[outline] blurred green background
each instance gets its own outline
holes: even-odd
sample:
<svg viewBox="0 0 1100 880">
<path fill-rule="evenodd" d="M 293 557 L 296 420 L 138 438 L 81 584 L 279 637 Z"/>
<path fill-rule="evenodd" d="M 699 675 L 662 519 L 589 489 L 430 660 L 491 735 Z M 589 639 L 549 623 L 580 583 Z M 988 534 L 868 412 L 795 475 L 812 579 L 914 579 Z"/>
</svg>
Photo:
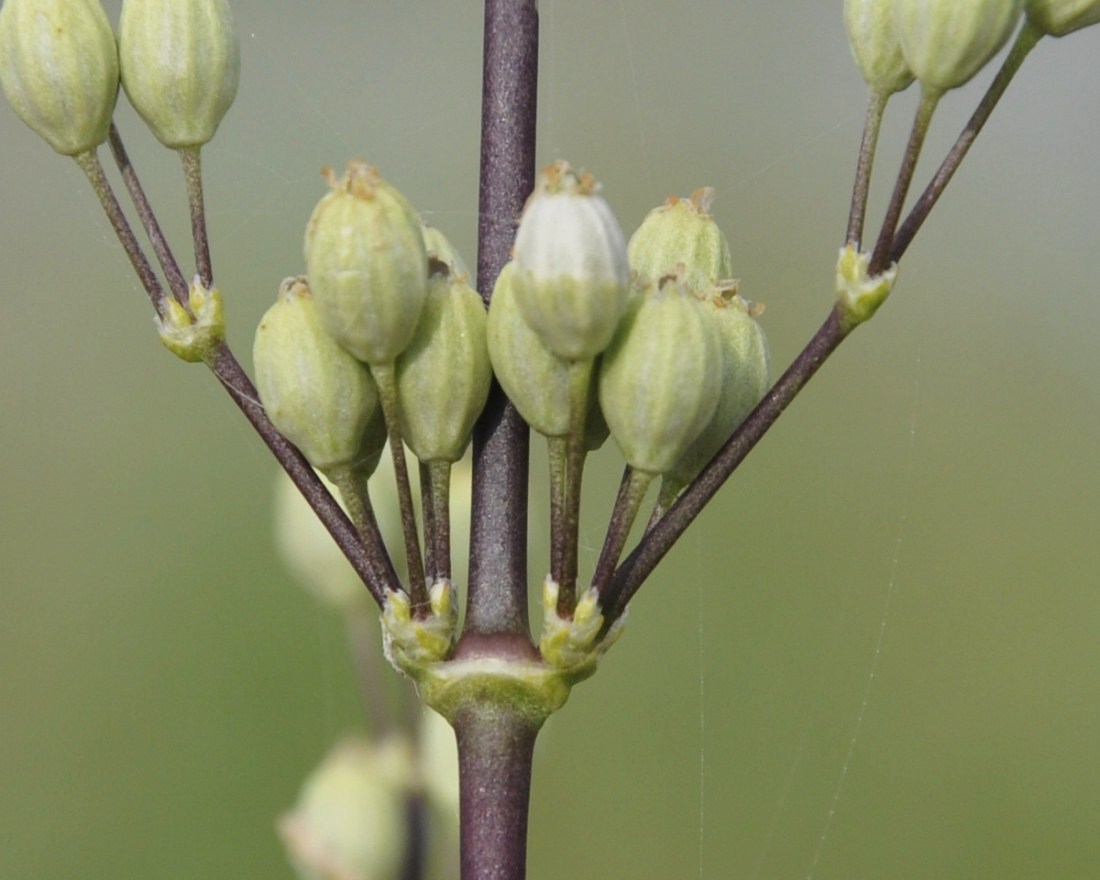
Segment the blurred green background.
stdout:
<svg viewBox="0 0 1100 880">
<path fill-rule="evenodd" d="M 1100 858 L 1100 461 L 1100 320 L 1098 28 L 1038 46 L 905 262 L 893 299 L 831 361 L 640 593 L 625 636 L 539 739 L 530 835 L 530 877 L 911 878 L 1095 877 Z M 208 374 L 170 358 L 155 338 L 148 305 L 75 165 L 54 154 L 0 107 L 0 261 L 0 829 L 0 878 L 289 878 L 272 823 L 335 738 L 362 723 L 339 620 L 314 605 L 279 566 L 270 532 L 273 462 Z M 542 1 L 540 163 L 562 156 L 593 171 L 627 230 L 667 196 L 711 183 L 746 296 L 764 303 L 775 368 L 785 367 L 827 312 L 863 114 L 865 89 L 849 57 L 838 3 Z M 284 275 L 300 272 L 303 225 L 324 188 L 318 168 L 368 156 L 474 261 L 482 11 L 479 3 L 237 1 L 243 57 L 242 91 L 218 138 L 204 151 L 216 273 L 227 300 L 231 340 L 247 363 L 253 329 Z M 119 124 L 178 252 L 189 263 L 188 227 L 177 165 L 122 107 Z M 586 489 L 583 565 L 592 565 L 621 465 L 611 449 L 596 458 Z M 917 181 L 925 180 L 989 80 L 945 98 Z M 877 222 L 915 99 L 907 93 L 888 116 L 870 222 Z M 533 494 L 532 578 L 545 569 L 543 490 Z M 533 471 L 542 477 L 544 445 L 534 442 Z"/>
</svg>

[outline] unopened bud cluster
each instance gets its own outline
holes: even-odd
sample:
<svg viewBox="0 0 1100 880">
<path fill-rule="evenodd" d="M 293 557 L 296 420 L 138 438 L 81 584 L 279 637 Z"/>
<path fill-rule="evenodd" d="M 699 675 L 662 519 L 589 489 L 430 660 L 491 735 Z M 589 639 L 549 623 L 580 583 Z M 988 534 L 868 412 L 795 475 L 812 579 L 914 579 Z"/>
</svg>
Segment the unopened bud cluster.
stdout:
<svg viewBox="0 0 1100 880">
<path fill-rule="evenodd" d="M 916 78 L 929 93 L 938 94 L 965 84 L 988 63 L 1014 32 L 1023 16 L 1036 35 L 1062 36 L 1100 21 L 1100 2 L 1096 0 L 904 0 L 844 0 L 844 18 L 852 51 L 863 76 L 872 89 L 886 95 L 905 88 Z"/>
<path fill-rule="evenodd" d="M 688 199 L 674 198 L 650 213 L 628 244 L 594 181 L 559 161 L 544 172 L 521 218 L 514 259 L 499 276 L 490 307 L 488 341 L 495 374 L 530 426 L 551 438 L 569 431 L 571 364 L 591 361 L 596 394 L 585 416 L 585 448 L 596 448 L 609 430 L 630 466 L 651 475 L 675 474 L 681 486 L 690 481 L 758 402 L 767 385 L 767 346 L 746 302 L 736 294 L 728 242 L 708 212 L 714 191 L 701 188 Z"/>
<path fill-rule="evenodd" d="M 5 0 L 0 11 L 0 85 L 19 117 L 61 154 L 75 156 L 91 151 L 106 140 L 120 85 L 157 138 L 171 148 L 198 147 L 210 140 L 237 93 L 240 54 L 228 0 L 123 0 L 117 41 L 99 0 Z"/>
</svg>

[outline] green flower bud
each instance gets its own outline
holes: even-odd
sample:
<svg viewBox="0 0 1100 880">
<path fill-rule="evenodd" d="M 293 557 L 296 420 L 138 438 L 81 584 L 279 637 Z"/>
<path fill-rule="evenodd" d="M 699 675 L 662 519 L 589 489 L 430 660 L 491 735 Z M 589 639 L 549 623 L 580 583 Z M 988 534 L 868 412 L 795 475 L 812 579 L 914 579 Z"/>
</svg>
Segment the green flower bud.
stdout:
<svg viewBox="0 0 1100 880">
<path fill-rule="evenodd" d="M 651 211 L 631 238 L 627 250 L 630 268 L 637 273 L 652 279 L 675 273 L 679 264 L 684 266 L 684 283 L 692 290 L 703 291 L 732 276 L 732 264 L 728 242 L 709 212 L 715 194 L 713 188 L 707 187 L 694 191 L 689 200 L 672 197 L 662 206 Z"/>
<path fill-rule="evenodd" d="M 1025 0 L 1025 12 L 1030 22 L 1043 33 L 1059 37 L 1080 29 L 1100 22 L 1100 0 Z"/>
<path fill-rule="evenodd" d="M 719 400 L 712 419 L 675 465 L 665 476 L 665 480 L 681 486 L 687 485 L 711 459 L 761 400 L 769 385 L 769 350 L 763 330 L 754 318 L 763 308 L 754 308 L 737 294 L 736 287 L 721 289 L 712 289 L 700 303 L 700 308 L 717 329 L 722 357 L 722 365 Z"/>
<path fill-rule="evenodd" d="M 400 736 L 374 743 L 362 738 L 350 738 L 336 745 L 305 782 L 295 808 L 280 818 L 277 826 L 289 859 L 302 880 L 398 880 L 407 848 L 406 799 L 417 784 L 417 770 L 412 745 Z"/>
<path fill-rule="evenodd" d="M 719 400 L 723 370 L 721 349 L 715 323 L 707 318 L 698 303 L 677 278 L 668 275 L 658 283 L 648 282 L 641 296 L 635 300 L 602 358 L 599 373 L 599 402 L 611 432 L 628 463 L 637 470 L 652 475 L 667 473 L 678 461 L 711 420 Z"/>
<path fill-rule="evenodd" d="M 946 91 L 963 85 L 982 68 L 1009 38 L 1020 17 L 1022 0 L 894 0 L 895 24 L 905 58 L 909 67 L 924 87 L 936 91 Z"/>
<path fill-rule="evenodd" d="M 217 288 L 206 289 L 196 274 L 189 289 L 188 305 L 186 309 L 174 299 L 166 297 L 164 315 L 156 318 L 157 327 L 162 343 L 171 351 L 183 360 L 189 362 L 199 362 L 207 360 L 225 337 L 225 323 L 223 301 Z"/>
<path fill-rule="evenodd" d="M 486 342 L 486 310 L 480 295 L 463 280 L 457 279 L 443 262 L 432 261 L 426 302 L 411 343 L 398 358 L 396 364 L 399 415 L 404 440 L 421 462 L 454 462 L 461 458 L 469 440 L 473 425 L 485 405 L 493 377 Z"/>
<path fill-rule="evenodd" d="M 369 472 L 377 463 L 385 438 L 377 392 L 367 368 L 337 344 L 322 328 L 314 302 L 304 278 L 288 278 L 281 284 L 277 302 L 265 314 L 256 332 L 253 354 L 257 388 L 271 422 L 316 468 L 360 467 Z"/>
<path fill-rule="evenodd" d="M 441 231 L 434 227 L 422 222 L 421 228 L 426 252 L 429 258 L 434 257 L 448 266 L 455 277 L 469 281 L 473 277 L 459 253 Z"/>
<path fill-rule="evenodd" d="M 325 330 L 357 358 L 373 366 L 391 365 L 413 337 L 427 293 L 427 260 L 419 219 L 404 197 L 380 177 L 376 168 L 362 161 L 351 160 L 343 177 L 337 178 L 331 169 L 324 169 L 332 190 L 317 204 L 307 226 L 305 245 L 308 278 Z"/>
<path fill-rule="evenodd" d="M 119 30 L 119 56 L 123 86 L 131 103 L 163 145 L 175 149 L 200 146 L 210 141 L 236 96 L 239 78 L 239 48 L 232 13 L 227 0 L 123 0 Z"/>
<path fill-rule="evenodd" d="M 5 0 L 0 11 L 0 85 L 17 115 L 60 154 L 75 156 L 95 148 L 107 138 L 118 91 L 119 73 L 116 43 L 108 20 L 99 0 Z"/>
<path fill-rule="evenodd" d="M 894 16 L 894 0 L 844 0 L 844 21 L 852 53 L 865 80 L 872 89 L 881 94 L 888 95 L 905 89 L 913 82 L 914 76 L 906 62 L 896 30 Z"/>
<path fill-rule="evenodd" d="M 368 591 L 296 485 L 283 470 L 277 472 L 273 503 L 275 546 L 283 565 L 301 586 L 319 603 L 344 614 L 373 614 L 376 607 Z M 322 480 L 334 497 L 339 498 L 339 490 L 322 475 Z"/>
<path fill-rule="evenodd" d="M 525 319 L 549 351 L 569 361 L 588 361 L 607 347 L 625 310 L 628 294 L 629 271 L 623 234 L 607 202 L 597 194 L 598 184 L 589 174 L 579 174 L 561 160 L 543 171 L 526 205 L 517 230 L 514 251 L 516 297 Z"/>
<path fill-rule="evenodd" d="M 512 280 L 515 267 L 511 261 L 503 267 L 497 280 L 490 303 L 487 326 L 487 342 L 493 370 L 504 391 L 530 427 L 547 437 L 563 437 L 569 434 L 570 366 L 568 362 L 552 354 L 526 322 L 519 309 Z M 593 393 L 589 396 L 592 403 L 585 419 L 585 447 L 590 451 L 600 447 L 608 435 L 608 429 L 598 405 L 597 395 Z"/>
</svg>

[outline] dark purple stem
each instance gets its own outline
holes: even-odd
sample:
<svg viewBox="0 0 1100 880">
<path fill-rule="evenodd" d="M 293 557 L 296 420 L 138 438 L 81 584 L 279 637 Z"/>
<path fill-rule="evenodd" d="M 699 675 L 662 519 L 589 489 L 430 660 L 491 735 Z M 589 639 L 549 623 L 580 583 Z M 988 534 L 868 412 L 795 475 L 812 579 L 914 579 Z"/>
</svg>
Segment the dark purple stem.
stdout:
<svg viewBox="0 0 1100 880">
<path fill-rule="evenodd" d="M 147 196 L 128 155 L 116 125 L 112 123 L 110 127 L 108 142 L 113 157 L 129 193 L 140 220 L 152 245 L 158 261 L 168 281 L 170 290 L 177 301 L 186 308 L 189 301 L 189 285 L 183 275 L 157 220 Z"/>
<path fill-rule="evenodd" d="M 509 258 L 518 218 L 534 182 L 534 161 L 538 47 L 538 18 L 535 0 L 485 0 L 485 18 L 478 249 L 478 288 L 487 302 L 497 275 Z M 496 383 L 474 431 L 474 458 L 469 587 L 465 626 L 465 633 L 527 633 L 526 564 L 529 430 Z"/>
<path fill-rule="evenodd" d="M 454 719 L 459 755 L 461 834 L 461 880 L 522 880 L 525 876 L 526 842 L 533 750 L 538 728 L 525 719 L 500 707 L 477 705 Z"/>
</svg>

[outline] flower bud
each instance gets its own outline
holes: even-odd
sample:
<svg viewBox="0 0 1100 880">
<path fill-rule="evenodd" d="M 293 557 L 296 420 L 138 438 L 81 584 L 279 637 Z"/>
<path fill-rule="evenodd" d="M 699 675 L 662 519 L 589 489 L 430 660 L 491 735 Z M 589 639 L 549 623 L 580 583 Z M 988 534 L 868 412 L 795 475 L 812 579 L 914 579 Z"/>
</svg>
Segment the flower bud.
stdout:
<svg viewBox="0 0 1100 880">
<path fill-rule="evenodd" d="M 635 272 L 654 280 L 677 271 L 678 265 L 684 265 L 683 278 L 688 289 L 701 292 L 732 276 L 732 267 L 728 241 L 708 212 L 715 196 L 713 188 L 707 187 L 694 191 L 689 200 L 672 197 L 662 206 L 651 211 L 631 238 L 627 250 L 630 268 Z"/>
<path fill-rule="evenodd" d="M 455 277 L 468 281 L 472 279 L 470 272 L 459 253 L 439 229 L 422 222 L 421 228 L 426 252 L 429 258 L 433 257 L 448 266 Z"/>
<path fill-rule="evenodd" d="M 547 437 L 563 437 L 569 435 L 570 403 L 570 378 L 569 363 L 551 353 L 525 321 L 519 309 L 512 280 L 515 267 L 510 261 L 503 268 L 497 280 L 490 303 L 487 326 L 487 342 L 493 370 L 504 391 L 530 427 Z M 599 448 L 609 435 L 594 389 L 589 398 L 592 402 L 585 419 L 585 448 L 590 451 Z"/>
<path fill-rule="evenodd" d="M 189 288 L 188 305 L 186 309 L 173 298 L 166 298 L 164 302 L 165 314 L 155 319 L 162 343 L 171 351 L 183 360 L 189 362 L 199 362 L 207 360 L 225 337 L 225 323 L 223 301 L 217 288 L 206 289 L 199 278 L 196 274 Z"/>
<path fill-rule="evenodd" d="M 980 70 L 1008 39 L 1017 23 L 1021 12 L 1021 0 L 894 0 L 895 24 L 905 58 L 911 71 L 926 89 L 945 91 L 961 86 Z"/>
<path fill-rule="evenodd" d="M 281 284 L 277 302 L 265 314 L 256 332 L 253 353 L 256 382 L 262 403 L 275 427 L 302 452 L 311 464 L 321 470 L 339 467 L 361 467 L 369 472 L 377 462 L 385 437 L 377 391 L 366 367 L 337 344 L 322 328 L 314 302 L 304 278 L 288 278 Z"/>
<path fill-rule="evenodd" d="M 561 160 L 543 171 L 526 205 L 517 231 L 514 249 L 516 299 L 523 316 L 548 350 L 568 361 L 589 361 L 606 348 L 625 309 L 628 296 L 629 271 L 623 234 L 607 202 L 597 194 L 598 184 L 590 175 L 576 172 Z"/>
<path fill-rule="evenodd" d="M 722 357 L 722 364 L 719 399 L 713 416 L 702 432 L 665 476 L 665 480 L 683 486 L 690 482 L 713 457 L 759 402 L 768 388 L 769 356 L 767 341 L 762 328 L 753 316 L 755 310 L 733 288 L 713 288 L 698 305 L 717 329 Z"/>
<path fill-rule="evenodd" d="M 123 0 L 119 28 L 119 56 L 123 86 L 132 105 L 164 146 L 175 149 L 200 146 L 210 141 L 236 96 L 239 78 L 239 48 L 231 10 L 227 0 Z"/>
<path fill-rule="evenodd" d="M 468 443 L 473 425 L 485 405 L 493 377 L 486 341 L 486 310 L 480 295 L 463 280 L 458 280 L 444 263 L 432 260 L 426 301 L 412 341 L 397 359 L 396 369 L 399 415 L 404 440 L 421 462 L 454 462 L 461 458 Z"/>
<path fill-rule="evenodd" d="M 377 607 L 360 579 L 298 488 L 283 470 L 278 469 L 273 504 L 275 543 L 276 550 L 284 566 L 299 584 L 316 600 L 327 607 L 345 614 L 374 613 Z M 340 498 L 337 488 L 322 476 L 322 480 L 334 497 Z"/>
<path fill-rule="evenodd" d="M 719 397 L 723 369 L 717 329 L 677 278 L 668 275 L 656 283 L 650 281 L 640 297 L 636 298 L 601 360 L 599 374 L 599 402 L 611 432 L 628 463 L 637 470 L 654 475 L 669 471 L 703 430 L 715 412 Z"/>
<path fill-rule="evenodd" d="M 0 11 L 0 85 L 17 115 L 60 154 L 74 156 L 93 149 L 106 140 L 118 92 L 119 70 L 115 38 L 99 0 L 5 0 Z"/>
<path fill-rule="evenodd" d="M 419 219 L 403 196 L 379 176 L 377 169 L 363 161 L 351 160 L 343 177 L 336 178 L 331 169 L 325 169 L 331 190 L 317 205 L 307 225 L 305 251 L 309 281 L 324 328 L 355 357 L 373 366 L 391 365 L 413 336 L 427 294 L 427 260 Z"/>
<path fill-rule="evenodd" d="M 1025 0 L 1025 12 L 1030 22 L 1043 33 L 1059 37 L 1080 29 L 1100 22 L 1100 0 Z"/>
<path fill-rule="evenodd" d="M 295 808 L 280 818 L 277 826 L 289 858 L 301 880 L 398 880 L 407 847 L 406 803 L 416 783 L 415 759 L 411 745 L 403 738 L 394 737 L 375 744 L 363 738 L 350 738 L 336 745 L 305 782 Z"/>
<path fill-rule="evenodd" d="M 913 81 L 914 77 L 906 62 L 896 30 L 894 18 L 894 0 L 844 0 L 844 21 L 852 54 L 865 80 L 872 90 L 887 95 L 906 89 Z"/>
</svg>

